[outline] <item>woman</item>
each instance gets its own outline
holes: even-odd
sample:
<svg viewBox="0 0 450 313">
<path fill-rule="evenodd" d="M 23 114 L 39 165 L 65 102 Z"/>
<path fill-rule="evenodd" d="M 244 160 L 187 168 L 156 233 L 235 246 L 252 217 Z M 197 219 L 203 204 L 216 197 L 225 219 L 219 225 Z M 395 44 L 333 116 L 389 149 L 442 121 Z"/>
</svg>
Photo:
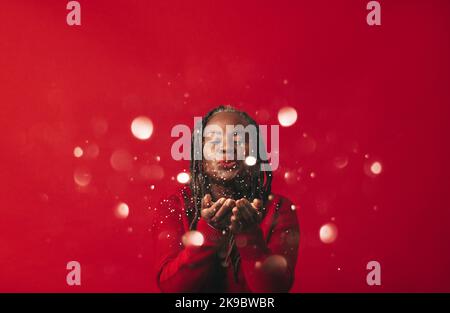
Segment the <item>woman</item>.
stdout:
<svg viewBox="0 0 450 313">
<path fill-rule="evenodd" d="M 258 126 L 254 120 L 245 113 L 228 106 L 220 106 L 209 112 L 202 120 L 201 136 L 193 135 L 191 150 L 191 185 L 183 187 L 179 193 L 163 200 L 158 211 L 157 233 L 158 237 L 157 252 L 159 261 L 157 265 L 157 284 L 162 292 L 288 292 L 292 285 L 298 249 L 299 229 L 296 215 L 289 200 L 281 196 L 271 194 L 271 171 L 261 171 L 261 163 L 266 161 L 257 153 L 256 164 L 248 164 L 235 154 L 241 147 L 245 152 L 245 157 L 249 155 L 250 140 L 240 133 L 228 133 L 227 125 L 253 125 L 258 131 Z M 196 141 L 199 140 L 205 154 L 202 159 L 194 158 Z M 207 131 L 212 125 L 223 132 Z M 257 130 L 258 145 L 262 143 Z"/>
</svg>

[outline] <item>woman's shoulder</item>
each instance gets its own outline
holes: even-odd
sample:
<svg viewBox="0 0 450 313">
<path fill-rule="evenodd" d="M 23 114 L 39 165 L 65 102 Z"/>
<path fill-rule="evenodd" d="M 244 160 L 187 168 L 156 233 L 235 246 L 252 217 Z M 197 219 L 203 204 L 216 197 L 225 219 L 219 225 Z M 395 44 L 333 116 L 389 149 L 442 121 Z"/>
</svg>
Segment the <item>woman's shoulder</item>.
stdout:
<svg viewBox="0 0 450 313">
<path fill-rule="evenodd" d="M 270 224 L 274 223 L 283 228 L 299 228 L 299 223 L 296 210 L 298 209 L 291 200 L 287 197 L 283 195 L 275 193 L 271 193 L 268 198 L 268 201 L 266 207 L 267 212 L 266 213 L 265 223 L 269 223 Z"/>
<path fill-rule="evenodd" d="M 191 190 L 189 185 L 184 185 L 175 190 L 170 194 L 163 196 L 160 202 L 161 206 L 166 207 L 170 207 L 171 209 L 184 210 L 191 210 L 193 205 L 193 200 Z"/>
<path fill-rule="evenodd" d="M 272 208 L 278 211 L 295 211 L 295 206 L 293 202 L 287 197 L 281 194 L 275 193 L 271 193 L 268 197 L 268 202 L 267 206 Z"/>
<path fill-rule="evenodd" d="M 193 211 L 191 203 L 191 199 L 189 186 L 182 185 L 184 186 L 175 190 L 171 193 L 164 195 L 160 198 L 160 202 L 159 209 L 156 210 L 155 220 L 160 220 L 160 226 L 158 223 L 158 227 L 166 228 L 169 227 L 183 227 L 187 231 L 189 227 L 193 215 Z"/>
</svg>

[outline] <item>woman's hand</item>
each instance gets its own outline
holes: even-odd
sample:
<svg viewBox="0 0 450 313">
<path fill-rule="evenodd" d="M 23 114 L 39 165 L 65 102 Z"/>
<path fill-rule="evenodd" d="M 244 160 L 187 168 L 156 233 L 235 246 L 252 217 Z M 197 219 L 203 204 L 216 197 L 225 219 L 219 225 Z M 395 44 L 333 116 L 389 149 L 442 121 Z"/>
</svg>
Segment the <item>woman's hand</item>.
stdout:
<svg viewBox="0 0 450 313">
<path fill-rule="evenodd" d="M 213 202 L 210 194 L 206 194 L 202 200 L 201 209 L 201 217 L 205 219 L 207 223 L 216 228 L 222 229 L 228 226 L 232 209 L 236 206 L 235 200 L 231 199 L 221 198 L 214 202 Z"/>
<path fill-rule="evenodd" d="M 232 215 L 230 219 L 231 223 L 230 228 L 233 233 L 239 233 L 248 230 L 257 225 L 258 225 L 261 220 L 261 215 L 262 201 L 258 199 L 254 199 L 251 204 L 247 199 L 243 198 L 236 201 L 236 206 L 232 210 Z"/>
</svg>

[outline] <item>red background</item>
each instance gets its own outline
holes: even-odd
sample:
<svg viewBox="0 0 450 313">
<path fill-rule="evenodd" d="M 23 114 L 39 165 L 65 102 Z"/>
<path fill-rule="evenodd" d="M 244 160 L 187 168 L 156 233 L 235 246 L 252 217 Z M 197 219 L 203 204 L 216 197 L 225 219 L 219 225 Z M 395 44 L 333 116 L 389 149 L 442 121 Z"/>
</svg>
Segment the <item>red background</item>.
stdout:
<svg viewBox="0 0 450 313">
<path fill-rule="evenodd" d="M 163 196 L 172 193 L 180 184 L 170 178 L 189 166 L 187 161 L 177 162 L 170 157 L 170 129 L 176 124 L 192 125 L 193 119 L 219 104 L 232 104 L 248 112 L 262 124 L 277 124 L 277 110 L 286 105 L 296 108 L 299 118 L 294 126 L 281 129 L 280 168 L 276 171 L 272 189 L 296 202 L 301 228 L 301 242 L 293 292 L 384 292 L 450 291 L 448 163 L 450 3 L 446 1 L 382 1 L 382 26 L 370 28 L 366 22 L 366 1 L 81 1 L 82 25 L 71 27 L 66 24 L 66 1 L 7 1 L 0 3 L 0 121 L 1 129 L 0 180 L 0 291 L 94 291 L 149 292 L 157 290 L 152 275 L 152 210 Z M 142 142 L 131 135 L 130 122 L 138 115 L 147 115 L 155 125 L 151 139 Z M 117 172 L 110 166 L 110 156 L 117 149 L 124 149 L 137 158 L 129 171 Z M 76 260 L 82 265 L 82 286 L 66 286 L 66 262 Z M 366 264 L 373 259 L 381 263 L 382 287 L 371 287 L 366 284 Z M 338 228 L 338 240 L 328 245 L 319 241 L 319 227 L 333 219 Z M 81 165 L 92 173 L 92 182 L 85 188 L 76 187 L 72 174 Z M 144 164 L 161 166 L 163 178 L 143 179 L 137 174 Z M 95 144 L 100 149 L 97 158 L 75 158 L 72 151 L 77 145 L 86 150 L 89 144 Z M 116 219 L 113 208 L 119 200 L 127 203 L 131 209 L 128 219 Z M 369 177 L 363 168 L 376 159 L 384 166 L 381 175 Z M 348 166 L 339 170 L 333 166 L 336 157 L 348 159 Z M 95 132 L 96 120 L 107 122 L 107 133 Z M 295 174 L 293 179 L 284 179 L 286 170 Z"/>
</svg>

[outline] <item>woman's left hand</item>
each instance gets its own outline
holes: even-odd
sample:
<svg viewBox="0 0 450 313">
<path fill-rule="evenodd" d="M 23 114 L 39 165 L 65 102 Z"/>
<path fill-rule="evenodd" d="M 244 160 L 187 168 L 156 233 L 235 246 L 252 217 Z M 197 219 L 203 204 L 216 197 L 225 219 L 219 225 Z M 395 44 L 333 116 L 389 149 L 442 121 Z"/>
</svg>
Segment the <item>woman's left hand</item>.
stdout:
<svg viewBox="0 0 450 313">
<path fill-rule="evenodd" d="M 236 206 L 232 210 L 232 212 L 230 228 L 233 233 L 239 233 L 247 230 L 259 224 L 261 220 L 261 216 L 262 202 L 260 199 L 254 199 L 251 204 L 247 199 L 243 198 L 236 201 Z"/>
</svg>

